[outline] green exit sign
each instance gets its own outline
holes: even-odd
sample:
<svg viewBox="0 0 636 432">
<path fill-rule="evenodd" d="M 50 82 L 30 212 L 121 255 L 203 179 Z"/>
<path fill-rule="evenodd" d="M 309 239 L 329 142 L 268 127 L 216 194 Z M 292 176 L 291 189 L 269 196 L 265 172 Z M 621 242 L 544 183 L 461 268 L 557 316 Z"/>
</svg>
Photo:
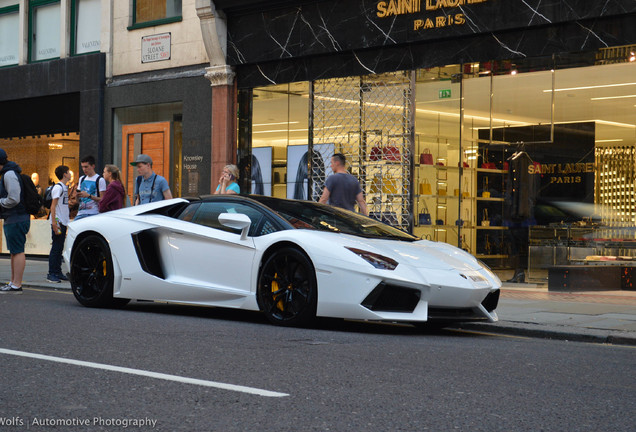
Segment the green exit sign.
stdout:
<svg viewBox="0 0 636 432">
<path fill-rule="evenodd" d="M 443 89 L 439 90 L 439 99 L 450 98 L 451 98 L 451 89 Z"/>
</svg>

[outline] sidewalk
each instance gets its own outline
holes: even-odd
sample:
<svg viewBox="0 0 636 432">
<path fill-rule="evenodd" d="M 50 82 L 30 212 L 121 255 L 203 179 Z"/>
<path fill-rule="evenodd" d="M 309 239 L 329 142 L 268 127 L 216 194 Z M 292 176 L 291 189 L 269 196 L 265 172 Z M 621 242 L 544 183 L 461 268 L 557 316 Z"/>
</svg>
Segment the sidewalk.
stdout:
<svg viewBox="0 0 636 432">
<path fill-rule="evenodd" d="M 496 323 L 463 323 L 454 327 L 463 329 L 523 336 L 589 342 L 619 344 L 636 346 L 636 291 L 550 292 L 541 284 L 522 284 L 504 283 L 497 311 L 500 321 Z M 47 282 L 48 260 L 44 258 L 29 258 L 27 262 L 23 283 L 23 287 L 58 289 L 70 289 L 70 283 L 62 282 L 57 284 Z M 0 282 L 10 280 L 9 255 L 0 255 Z"/>
</svg>

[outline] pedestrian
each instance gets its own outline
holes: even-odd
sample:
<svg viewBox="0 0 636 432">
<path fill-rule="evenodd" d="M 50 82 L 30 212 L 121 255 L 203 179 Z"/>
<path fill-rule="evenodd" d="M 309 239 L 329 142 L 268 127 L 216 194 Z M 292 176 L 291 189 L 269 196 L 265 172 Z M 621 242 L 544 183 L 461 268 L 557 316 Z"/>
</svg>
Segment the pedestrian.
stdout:
<svg viewBox="0 0 636 432">
<path fill-rule="evenodd" d="M 143 204 L 160 201 L 166 199 L 171 199 L 172 195 L 167 180 L 163 177 L 155 173 L 152 168 L 153 162 L 150 156 L 143 154 L 139 154 L 134 162 L 129 163 L 136 167 L 139 175 L 134 184 L 133 205 Z"/>
<path fill-rule="evenodd" d="M 368 215 L 367 207 L 361 187 L 356 177 L 347 172 L 346 165 L 346 157 L 340 153 L 335 153 L 331 159 L 331 168 L 334 174 L 327 178 L 324 189 L 319 201 L 321 203 L 327 203 L 331 205 L 353 211 L 356 201 L 358 204 L 360 213 L 364 215 Z"/>
<path fill-rule="evenodd" d="M 3 229 L 7 246 L 10 252 L 11 270 L 11 280 L 0 288 L 0 294 L 22 294 L 22 280 L 26 263 L 25 247 L 27 234 L 30 228 L 30 216 L 26 211 L 22 189 L 22 182 L 20 177 L 21 169 L 15 162 L 9 161 L 6 152 L 0 148 L 0 206 L 1 216 L 4 220 Z"/>
<path fill-rule="evenodd" d="M 120 171 L 118 167 L 112 164 L 108 164 L 104 166 L 103 176 L 108 183 L 106 191 L 101 198 L 98 205 L 100 214 L 108 211 L 120 209 L 124 206 L 125 195 L 125 191 L 120 179 L 121 177 Z"/>
<path fill-rule="evenodd" d="M 239 171 L 238 166 L 231 164 L 224 166 L 221 176 L 219 180 L 219 184 L 215 190 L 215 194 L 240 194 L 240 187 L 237 182 L 239 175 Z"/>
<path fill-rule="evenodd" d="M 81 161 L 81 168 L 85 174 L 79 178 L 76 194 L 79 200 L 79 209 L 74 219 L 77 220 L 86 217 L 95 215 L 99 213 L 98 203 L 101 199 L 101 195 L 107 188 L 106 180 L 100 175 L 95 172 L 95 158 L 90 155 L 85 157 Z"/>
<path fill-rule="evenodd" d="M 52 240 L 52 244 L 49 256 L 49 268 L 46 280 L 52 283 L 60 283 L 60 281 L 67 281 L 68 279 L 62 272 L 61 266 L 62 260 L 62 255 L 69 219 L 68 190 L 67 184 L 71 179 L 70 171 L 68 166 L 61 165 L 55 168 L 55 174 L 59 181 L 51 188 L 51 211 L 49 217 L 51 226 Z"/>
</svg>

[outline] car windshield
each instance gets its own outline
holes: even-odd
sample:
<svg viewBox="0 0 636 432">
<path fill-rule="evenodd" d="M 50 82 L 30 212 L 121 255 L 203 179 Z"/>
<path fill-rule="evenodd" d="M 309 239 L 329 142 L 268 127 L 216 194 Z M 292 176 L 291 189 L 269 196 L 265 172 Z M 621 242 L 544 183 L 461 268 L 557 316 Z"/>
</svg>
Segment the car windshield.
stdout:
<svg viewBox="0 0 636 432">
<path fill-rule="evenodd" d="M 387 238 L 406 241 L 415 241 L 417 238 L 400 230 L 371 218 L 363 216 L 357 213 L 326 205 L 308 201 L 297 201 L 273 199 L 266 197 L 253 197 L 275 211 L 297 229 L 311 229 L 348 234 L 373 238 Z"/>
</svg>

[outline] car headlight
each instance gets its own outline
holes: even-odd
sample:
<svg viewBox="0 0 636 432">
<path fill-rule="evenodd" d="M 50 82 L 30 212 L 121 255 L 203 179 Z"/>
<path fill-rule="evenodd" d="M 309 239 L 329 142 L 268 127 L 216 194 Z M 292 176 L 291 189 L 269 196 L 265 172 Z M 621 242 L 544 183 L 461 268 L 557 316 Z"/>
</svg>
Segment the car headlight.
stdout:
<svg viewBox="0 0 636 432">
<path fill-rule="evenodd" d="M 366 261 L 378 269 L 393 270 L 398 266 L 398 262 L 388 257 L 367 251 L 349 247 L 345 247 L 349 250 L 359 256 Z"/>
</svg>

